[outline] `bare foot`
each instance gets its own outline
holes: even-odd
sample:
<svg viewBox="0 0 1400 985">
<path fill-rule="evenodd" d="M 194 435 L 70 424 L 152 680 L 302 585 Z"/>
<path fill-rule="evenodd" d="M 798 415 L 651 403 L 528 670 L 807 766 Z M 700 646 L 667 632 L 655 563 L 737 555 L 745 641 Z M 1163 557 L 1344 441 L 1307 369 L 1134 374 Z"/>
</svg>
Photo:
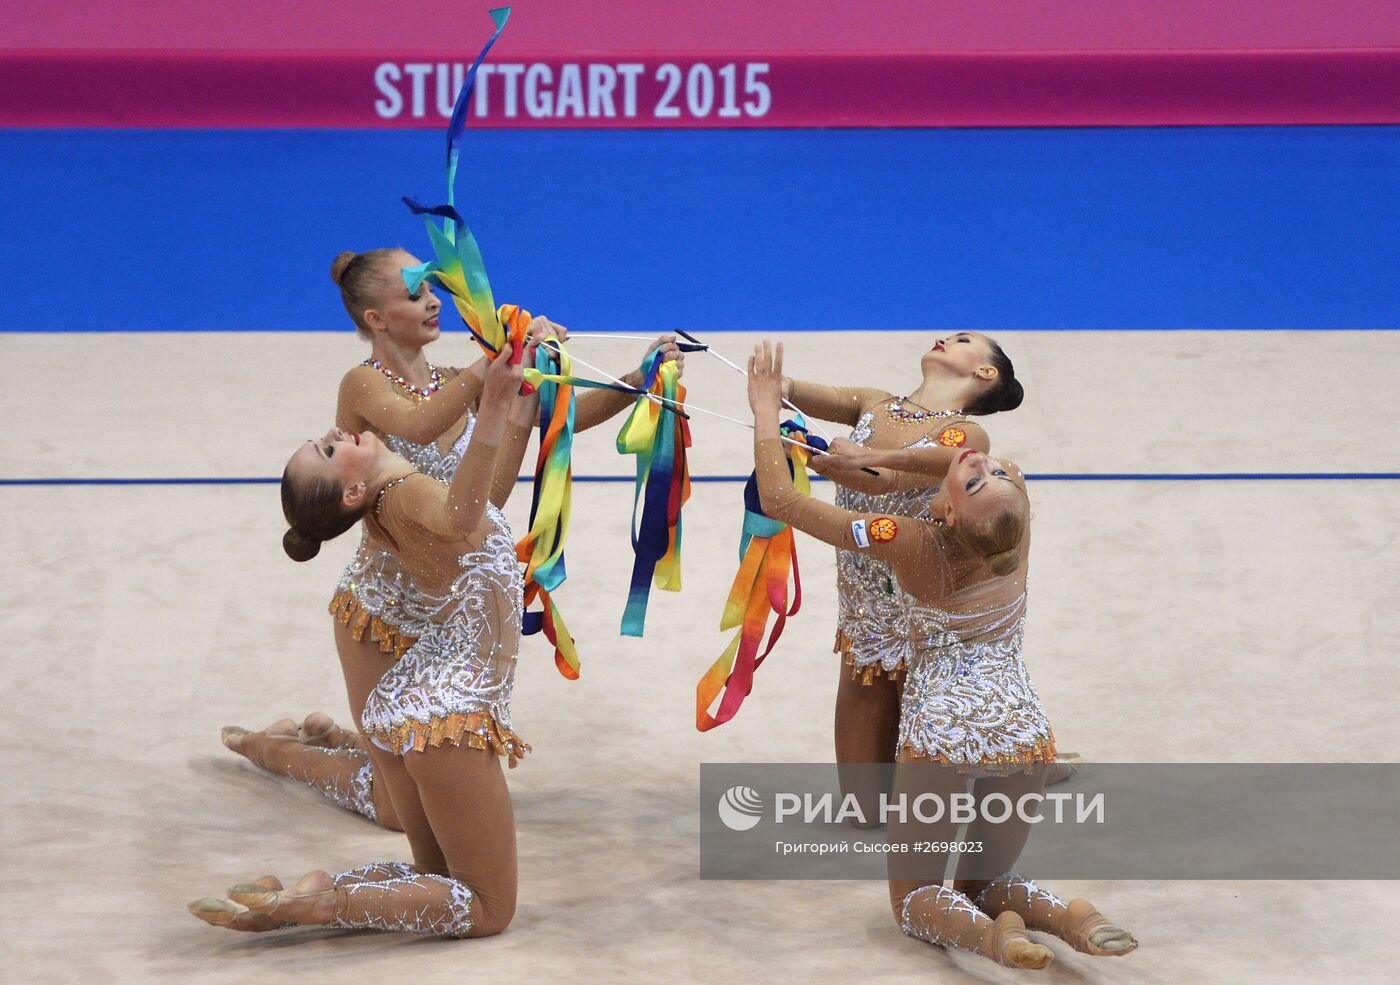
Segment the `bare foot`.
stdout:
<svg viewBox="0 0 1400 985">
<path fill-rule="evenodd" d="M 257 883 L 236 885 L 229 889 L 228 897 L 233 903 L 244 906 L 255 913 L 265 915 L 278 921 L 310 925 L 330 925 L 335 918 L 336 889 L 333 877 L 322 869 L 306 873 L 290 889 L 282 890 L 280 886 L 274 889 Z"/>
<path fill-rule="evenodd" d="M 278 929 L 283 922 L 265 914 L 254 912 L 245 906 L 228 899 L 204 898 L 188 903 L 188 912 L 206 923 L 232 930 L 248 932 L 264 932 Z M 251 885 L 274 891 L 282 889 L 282 884 L 276 877 L 269 875 L 255 880 Z"/>
</svg>

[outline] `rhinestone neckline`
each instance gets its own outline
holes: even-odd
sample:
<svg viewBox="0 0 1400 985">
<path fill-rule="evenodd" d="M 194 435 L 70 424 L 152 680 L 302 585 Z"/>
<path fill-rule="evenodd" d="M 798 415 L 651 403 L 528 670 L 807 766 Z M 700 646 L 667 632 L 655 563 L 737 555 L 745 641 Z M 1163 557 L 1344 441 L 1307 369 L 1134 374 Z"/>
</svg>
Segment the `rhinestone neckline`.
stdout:
<svg viewBox="0 0 1400 985">
<path fill-rule="evenodd" d="M 375 368 L 395 385 L 410 395 L 416 401 L 426 401 L 445 384 L 445 379 L 438 369 L 429 364 L 430 383 L 424 387 L 420 388 L 410 383 L 404 378 L 388 369 L 381 361 L 372 357 L 363 361 L 362 365 Z"/>
<path fill-rule="evenodd" d="M 381 516 L 381 509 L 384 498 L 388 491 L 400 484 L 410 477 L 417 474 L 422 474 L 418 470 L 414 470 L 386 483 L 381 489 L 377 495 L 374 507 L 374 512 L 376 516 Z"/>
<path fill-rule="evenodd" d="M 902 405 L 907 402 L 913 403 L 906 398 L 895 398 L 888 403 L 885 408 L 888 416 L 902 423 L 918 422 L 932 419 L 961 417 L 965 416 L 962 410 L 930 410 L 908 411 Z"/>
</svg>

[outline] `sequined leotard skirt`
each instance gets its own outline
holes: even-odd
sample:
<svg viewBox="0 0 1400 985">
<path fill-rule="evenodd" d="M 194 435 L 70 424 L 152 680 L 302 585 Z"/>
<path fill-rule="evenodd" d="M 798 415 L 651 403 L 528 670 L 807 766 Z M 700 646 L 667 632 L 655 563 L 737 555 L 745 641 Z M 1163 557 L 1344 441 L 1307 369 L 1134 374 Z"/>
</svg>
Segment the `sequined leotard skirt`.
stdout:
<svg viewBox="0 0 1400 985">
<path fill-rule="evenodd" d="M 530 748 L 512 729 L 511 704 L 523 605 L 523 579 L 508 526 L 500 511 L 489 505 L 486 514 L 493 528 L 480 549 L 460 556 L 461 572 L 444 595 L 435 595 L 416 588 L 411 595 L 413 616 L 428 615 L 427 619 L 405 623 L 403 628 L 415 634 L 416 640 L 368 696 L 360 722 L 367 736 L 379 747 L 400 755 L 447 743 L 473 746 L 506 756 L 512 767 Z"/>
<path fill-rule="evenodd" d="M 1054 735 L 1022 659 L 1023 621 L 1019 620 L 1004 637 L 991 642 L 963 643 L 950 636 L 938 610 L 915 606 L 911 631 L 913 657 L 903 684 L 899 747 L 915 758 L 923 758 L 985 772 L 1006 772 L 1054 761 L 1055 752 Z"/>
<path fill-rule="evenodd" d="M 411 606 L 411 583 L 401 571 L 398 561 L 390 552 L 377 548 L 365 533 L 334 592 L 329 607 L 330 614 L 348 627 L 355 641 L 362 642 L 367 634 L 372 641 L 378 643 L 381 651 L 401 658 L 415 642 L 415 637 L 403 627 L 413 619 L 406 613 L 400 614 L 407 600 Z"/>
</svg>

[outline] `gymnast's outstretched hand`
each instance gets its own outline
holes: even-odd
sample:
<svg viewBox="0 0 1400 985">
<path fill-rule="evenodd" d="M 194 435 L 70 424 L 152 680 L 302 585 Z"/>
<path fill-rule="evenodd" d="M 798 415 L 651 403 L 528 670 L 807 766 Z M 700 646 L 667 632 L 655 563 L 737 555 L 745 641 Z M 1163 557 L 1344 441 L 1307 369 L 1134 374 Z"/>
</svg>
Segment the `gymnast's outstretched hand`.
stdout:
<svg viewBox="0 0 1400 985">
<path fill-rule="evenodd" d="M 777 419 L 781 409 L 783 375 L 782 371 L 783 347 L 781 343 L 775 345 L 766 339 L 756 347 L 748 365 L 748 395 L 757 428 L 765 434 L 777 432 Z"/>
</svg>

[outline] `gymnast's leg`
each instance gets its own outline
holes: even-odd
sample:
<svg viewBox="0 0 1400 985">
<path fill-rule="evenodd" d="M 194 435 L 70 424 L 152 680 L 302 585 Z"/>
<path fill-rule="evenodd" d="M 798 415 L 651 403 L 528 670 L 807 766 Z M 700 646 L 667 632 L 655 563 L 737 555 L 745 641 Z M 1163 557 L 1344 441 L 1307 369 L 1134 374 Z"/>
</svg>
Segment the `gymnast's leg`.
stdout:
<svg viewBox="0 0 1400 985">
<path fill-rule="evenodd" d="M 979 821 L 970 826 L 964 840 L 982 845 L 980 854 L 960 856 L 955 887 L 973 899 L 981 910 L 994 918 L 1009 912 L 1020 916 L 1029 929 L 1053 934 L 1083 953 L 1104 956 L 1128 954 L 1138 946 L 1130 932 L 1111 924 L 1088 900 L 1076 899 L 1068 903 L 1013 870 L 1032 826 L 1013 814 L 1004 823 L 992 824 L 979 812 Z M 978 780 L 973 791 L 978 802 L 992 792 L 1005 794 L 1014 805 L 1023 795 L 1040 793 L 1048 768 L 1038 766 L 1030 772 Z"/>
<path fill-rule="evenodd" d="M 366 701 L 383 676 L 398 660 L 393 654 L 383 652 L 367 633 L 358 641 L 351 629 L 338 618 L 333 618 L 334 636 L 337 653 L 340 659 L 352 716 L 357 730 Z M 392 830 L 406 830 L 387 790 L 370 782 L 370 792 L 377 823 Z M 377 775 L 398 758 L 375 747 L 367 741 L 362 741 L 358 747 L 368 753 L 372 766 L 372 776 Z"/>
<path fill-rule="evenodd" d="M 879 815 L 879 796 L 886 791 L 888 772 L 873 769 L 864 764 L 889 764 L 894 762 L 898 740 L 901 683 L 882 674 L 873 674 L 868 684 L 863 682 L 863 672 L 849 667 L 842 660 L 835 712 L 835 753 L 843 795 L 855 794 L 864 818 L 871 819 L 865 826 L 873 826 Z"/>
<path fill-rule="evenodd" d="M 368 754 L 362 751 L 311 746 L 302 743 L 294 734 L 279 733 L 273 727 L 259 732 L 251 732 L 227 726 L 221 734 L 225 745 L 268 772 L 305 783 L 342 808 L 355 811 L 378 823 L 379 817 L 373 793 L 373 768 Z"/>
<path fill-rule="evenodd" d="M 336 726 L 326 715 L 312 714 L 300 730 L 290 719 L 277 722 L 258 733 L 227 726 L 221 734 L 225 745 L 267 771 L 308 784 L 338 806 L 357 812 L 389 830 L 404 830 L 385 788 L 375 783 L 376 769 L 384 765 L 376 759 L 384 755 L 364 741 L 354 742 L 355 734 Z M 334 619 L 334 636 L 353 716 L 357 723 L 368 695 L 395 660 L 365 633 L 358 641 L 350 627 Z"/>
<path fill-rule="evenodd" d="M 226 900 L 198 900 L 189 907 L 194 915 L 210 923 L 240 930 L 271 930 L 289 923 L 390 930 L 454 937 L 488 936 L 503 931 L 513 917 L 516 897 L 516 857 L 513 812 L 499 757 L 492 752 L 445 744 L 401 756 L 382 756 L 378 775 L 399 815 L 413 851 L 414 863 L 380 862 L 334 876 L 324 871 L 311 871 L 286 891 L 266 879 L 232 887 Z"/>
<path fill-rule="evenodd" d="M 397 862 L 376 863 L 333 876 L 320 870 L 308 873 L 287 891 L 269 885 L 270 879 L 230 887 L 227 900 L 200 900 L 190 905 L 191 912 L 204 921 L 239 930 L 269 930 L 289 924 L 384 930 L 450 937 L 481 937 L 501 933 L 513 918 L 516 900 L 516 858 L 513 814 L 499 758 L 493 752 L 446 744 L 407 754 L 402 766 L 422 797 L 423 816 L 444 856 L 414 865 Z M 396 804 L 407 807 L 408 800 L 397 786 L 403 777 L 393 769 L 385 774 Z M 419 818 L 406 811 L 404 816 L 411 840 Z"/>
<path fill-rule="evenodd" d="M 889 853 L 890 899 L 896 921 L 907 934 L 936 945 L 972 951 L 1005 965 L 1033 969 L 1043 968 L 1053 960 L 1053 952 L 1029 939 L 1020 915 L 1009 911 L 992 918 L 977 908 L 964 893 L 942 883 L 950 853 L 937 847 L 955 841 L 960 827 L 944 809 L 936 821 L 920 821 L 912 807 L 917 796 L 929 794 L 947 806 L 953 794 L 967 791 L 969 779 L 953 768 L 928 761 L 902 758 L 895 772 L 892 803 L 906 805 L 902 818 L 898 813 L 890 815 L 890 843 L 910 846 L 908 851 Z M 914 852 L 917 842 L 932 848 Z M 924 815 L 933 816 L 930 800 Z"/>
</svg>

